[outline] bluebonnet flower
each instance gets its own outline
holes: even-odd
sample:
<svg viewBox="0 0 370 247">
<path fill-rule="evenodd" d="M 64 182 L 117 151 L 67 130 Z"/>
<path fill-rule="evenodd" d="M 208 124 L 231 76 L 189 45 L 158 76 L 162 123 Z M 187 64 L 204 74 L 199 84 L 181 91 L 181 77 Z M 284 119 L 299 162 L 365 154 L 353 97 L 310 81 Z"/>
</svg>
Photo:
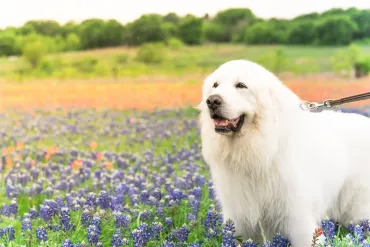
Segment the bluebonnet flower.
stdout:
<svg viewBox="0 0 370 247">
<path fill-rule="evenodd" d="M 155 188 L 152 193 L 152 196 L 158 200 L 156 201 L 160 201 L 162 198 L 162 194 L 160 190 L 161 189 Z"/>
<path fill-rule="evenodd" d="M 86 209 L 85 209 L 82 214 L 81 217 L 81 224 L 85 226 L 88 226 L 91 222 L 92 218 L 90 212 Z"/>
<path fill-rule="evenodd" d="M 90 225 L 94 225 L 96 227 L 96 231 L 100 234 L 101 230 L 101 220 L 100 216 L 93 216 L 92 220 L 90 224 Z"/>
<path fill-rule="evenodd" d="M 117 230 L 113 233 L 111 243 L 111 246 L 115 247 L 119 247 L 123 245 L 124 243 L 122 239 L 122 233 L 118 230 Z"/>
<path fill-rule="evenodd" d="M 74 247 L 74 246 L 71 241 L 72 240 L 68 239 L 66 240 L 62 243 L 62 247 Z"/>
<path fill-rule="evenodd" d="M 223 235 L 222 242 L 222 247 L 234 247 L 236 246 L 234 237 L 235 231 L 235 229 L 234 222 L 231 220 L 229 218 L 223 226 L 222 231 Z"/>
<path fill-rule="evenodd" d="M 98 200 L 98 204 L 101 208 L 106 210 L 106 209 L 110 208 L 111 204 L 111 199 L 107 192 L 106 191 L 102 191 L 99 193 Z"/>
<path fill-rule="evenodd" d="M 365 232 L 370 231 L 370 224 L 369 219 L 364 219 L 366 220 L 362 220 L 360 224 L 364 231 Z"/>
<path fill-rule="evenodd" d="M 261 247 L 275 247 L 274 244 L 267 240 L 265 243 L 263 243 Z"/>
<path fill-rule="evenodd" d="M 65 231 L 69 231 L 72 227 L 72 225 L 70 221 L 70 212 L 69 208 L 65 207 L 64 206 L 61 210 L 60 223 L 62 226 L 64 230 Z"/>
<path fill-rule="evenodd" d="M 36 230 L 36 236 L 38 240 L 43 241 L 47 241 L 48 237 L 47 236 L 47 232 L 45 228 L 41 226 L 39 226 Z"/>
<path fill-rule="evenodd" d="M 163 207 L 160 207 L 160 206 L 156 208 L 156 216 L 160 218 L 163 218 L 165 216 Z"/>
<path fill-rule="evenodd" d="M 17 216 L 18 212 L 18 206 L 15 200 L 13 199 L 10 204 L 9 206 L 9 210 L 10 214 L 14 215 L 12 216 Z"/>
<path fill-rule="evenodd" d="M 144 191 L 141 191 L 140 199 L 142 203 L 147 204 L 149 200 L 150 194 L 147 190 L 142 190 Z"/>
<path fill-rule="evenodd" d="M 188 238 L 188 236 L 190 232 L 187 226 L 185 225 L 182 226 L 182 227 L 171 230 L 173 231 L 170 234 L 169 239 L 171 240 L 175 240 L 175 239 L 179 242 L 187 242 Z"/>
<path fill-rule="evenodd" d="M 150 239 L 151 237 L 151 233 L 149 228 L 147 224 L 145 223 L 143 223 L 139 225 L 138 228 L 133 230 L 131 234 L 131 236 L 133 239 L 133 243 L 134 247 L 140 247 L 145 246 Z"/>
<path fill-rule="evenodd" d="M 356 240 L 358 240 L 355 242 L 362 242 L 365 238 L 363 227 L 359 225 L 356 225 L 354 228 L 353 234 Z"/>
<path fill-rule="evenodd" d="M 99 238 L 100 232 L 96 226 L 94 225 L 90 225 L 87 230 L 87 236 L 89 243 L 94 245 L 95 243 L 95 245 L 99 242 Z"/>
<path fill-rule="evenodd" d="M 328 240 L 332 240 L 335 236 L 336 232 L 336 227 L 335 223 L 331 220 L 324 220 L 320 223 L 322 223 L 322 230 L 324 234 L 324 235 Z"/>
<path fill-rule="evenodd" d="M 220 228 L 222 224 L 222 219 L 221 214 L 216 211 L 213 206 L 211 206 L 208 211 L 206 215 L 206 219 L 204 220 L 204 224 L 206 232 L 206 237 L 211 238 L 217 236 L 220 232 Z"/>
<path fill-rule="evenodd" d="M 116 228 L 125 227 L 123 228 L 128 228 L 131 222 L 131 216 L 129 215 L 122 215 L 122 213 L 120 212 L 114 212 L 115 218 L 115 224 Z"/>
<path fill-rule="evenodd" d="M 163 247 L 175 247 L 175 244 L 173 242 L 165 240 L 165 242 L 160 246 Z"/>
<path fill-rule="evenodd" d="M 25 232 L 29 230 L 30 231 L 32 231 L 32 227 L 31 220 L 27 217 L 23 219 L 22 222 L 22 232 Z"/>
<path fill-rule="evenodd" d="M 273 242 L 272 242 L 274 246 L 275 247 L 286 247 L 290 244 L 288 239 L 285 238 L 279 234 L 276 234 L 273 238 Z"/>
<path fill-rule="evenodd" d="M 1 214 L 4 216 L 5 216 L 9 217 L 11 214 L 9 205 L 8 205 L 4 203 L 2 206 L 1 210 Z"/>
<path fill-rule="evenodd" d="M 157 222 L 153 222 L 152 226 L 151 227 L 151 231 L 154 236 L 157 237 L 157 241 L 158 239 L 160 234 L 164 229 L 163 225 L 161 224 L 163 223 Z"/>
<path fill-rule="evenodd" d="M 46 222 L 49 222 L 51 220 L 52 216 L 53 213 L 51 208 L 49 206 L 45 205 L 40 205 L 40 218 Z"/>
<path fill-rule="evenodd" d="M 30 208 L 29 213 L 30 219 L 34 219 L 38 217 L 39 215 L 39 214 L 35 208 Z"/>
<path fill-rule="evenodd" d="M 165 219 L 165 223 L 169 229 L 170 228 L 173 226 L 173 222 L 171 218 L 170 217 L 166 217 Z"/>
<path fill-rule="evenodd" d="M 145 211 L 141 213 L 141 215 L 140 219 L 144 221 L 148 221 L 152 219 L 153 216 L 151 211 L 149 210 L 145 210 Z"/>
<path fill-rule="evenodd" d="M 86 205 L 90 206 L 88 207 L 96 208 L 97 204 L 97 201 L 96 194 L 92 192 L 90 192 L 87 197 L 86 200 Z"/>
</svg>

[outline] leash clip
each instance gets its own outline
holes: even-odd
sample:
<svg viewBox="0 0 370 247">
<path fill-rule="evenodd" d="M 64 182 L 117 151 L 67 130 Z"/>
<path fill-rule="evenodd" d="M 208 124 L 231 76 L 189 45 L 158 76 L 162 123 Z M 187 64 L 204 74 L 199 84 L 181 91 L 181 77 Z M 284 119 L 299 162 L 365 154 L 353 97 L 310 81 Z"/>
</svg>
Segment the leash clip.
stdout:
<svg viewBox="0 0 370 247">
<path fill-rule="evenodd" d="M 322 111 L 324 107 L 325 108 L 332 108 L 331 103 L 333 101 L 328 99 L 321 103 L 313 102 L 311 102 L 305 101 L 300 104 L 301 109 L 303 110 L 307 110 L 312 111 L 310 110 L 318 111 Z"/>
</svg>

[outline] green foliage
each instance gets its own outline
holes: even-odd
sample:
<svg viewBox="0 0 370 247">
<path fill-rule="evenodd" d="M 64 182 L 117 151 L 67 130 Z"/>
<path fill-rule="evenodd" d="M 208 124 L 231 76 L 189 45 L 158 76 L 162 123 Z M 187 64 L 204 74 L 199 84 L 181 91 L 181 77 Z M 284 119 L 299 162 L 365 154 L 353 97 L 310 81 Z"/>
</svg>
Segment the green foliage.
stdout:
<svg viewBox="0 0 370 247">
<path fill-rule="evenodd" d="M 323 19 L 318 22 L 315 27 L 316 39 L 317 43 L 321 45 L 345 45 L 349 44 L 352 40 L 354 35 L 358 30 L 357 25 L 350 17 L 346 16 L 337 15 L 333 15 Z"/>
<path fill-rule="evenodd" d="M 166 44 L 169 48 L 173 50 L 177 50 L 184 47 L 184 43 L 179 39 L 175 38 L 171 38 L 167 40 Z"/>
<path fill-rule="evenodd" d="M 65 50 L 68 51 L 76 51 L 80 49 L 81 44 L 80 39 L 78 35 L 74 33 L 69 33 L 66 38 L 65 45 Z"/>
<path fill-rule="evenodd" d="M 247 28 L 246 33 L 245 31 L 244 41 L 249 44 L 279 44 L 286 43 L 287 36 L 285 30 L 281 27 L 278 26 L 278 23 L 275 23 L 271 21 L 267 22 L 259 22 Z"/>
<path fill-rule="evenodd" d="M 62 30 L 62 29 L 58 22 L 57 22 L 53 20 L 49 20 L 41 21 L 32 20 L 27 22 L 24 25 L 25 31 L 24 29 L 25 34 L 29 33 L 32 30 L 41 35 L 48 36 L 56 36 L 61 34 Z"/>
<path fill-rule="evenodd" d="M 181 40 L 185 43 L 189 45 L 193 45 L 202 44 L 204 40 L 204 25 L 203 20 L 202 18 L 198 18 L 190 15 L 185 18 L 179 25 L 179 36 Z"/>
<path fill-rule="evenodd" d="M 116 58 L 116 62 L 119 64 L 124 64 L 128 62 L 129 60 L 129 58 L 128 54 L 119 54 Z"/>
<path fill-rule="evenodd" d="M 166 58 L 166 52 L 163 44 L 161 43 L 146 43 L 141 46 L 137 53 L 136 58 L 137 61 L 142 62 L 148 64 L 158 64 L 163 62 Z"/>
<path fill-rule="evenodd" d="M 259 18 L 248 8 L 231 8 L 217 12 L 213 18 L 207 14 L 200 18 L 190 15 L 183 17 L 171 12 L 165 15 L 153 14 L 145 14 L 132 22 L 124 25 L 115 20 L 104 20 L 96 18 L 84 20 L 80 23 L 70 21 L 62 25 L 52 20 L 31 20 L 20 27 L 9 27 L 0 32 L 0 55 L 19 55 L 29 37 L 37 37 L 46 45 L 48 53 L 55 53 L 64 51 L 92 49 L 125 45 L 138 46 L 145 43 L 160 42 L 166 43 L 168 39 L 174 38 L 181 39 L 184 44 L 191 45 L 201 44 L 205 41 L 220 43 L 278 44 L 286 44 L 323 45 L 347 45 L 351 43 L 365 43 L 370 37 L 370 9 L 359 10 L 355 8 L 343 9 L 335 8 L 320 14 L 315 12 L 301 15 L 289 20 L 272 18 L 266 20 Z"/>
<path fill-rule="evenodd" d="M 355 44 L 351 44 L 345 49 L 340 50 L 333 56 L 332 61 L 333 70 L 337 73 L 348 77 L 352 74 L 353 70 L 356 78 L 368 75 L 370 71 L 370 56 L 363 56 L 359 47 Z"/>
<path fill-rule="evenodd" d="M 315 33 L 314 29 L 315 25 L 313 21 L 311 20 L 304 20 L 302 21 L 298 21 L 294 23 L 288 34 L 288 43 L 293 44 L 312 44 L 315 40 Z"/>
<path fill-rule="evenodd" d="M 207 32 L 207 37 L 210 37 L 210 41 L 223 42 L 230 42 L 236 39 L 239 40 L 233 36 L 244 32 L 242 31 L 248 26 L 256 22 L 256 17 L 250 9 L 246 8 L 232 8 L 218 12 L 208 27 Z"/>
<path fill-rule="evenodd" d="M 36 40 L 26 44 L 23 48 L 23 52 L 22 53 L 23 55 L 31 65 L 34 69 L 35 68 L 39 65 L 47 51 L 44 44 L 40 41 L 38 40 Z"/>
<path fill-rule="evenodd" d="M 18 41 L 17 42 L 17 37 L 15 33 L 8 31 L 4 31 L 6 32 L 0 32 L 0 56 L 20 55 L 22 53 L 21 52 Z"/>
<path fill-rule="evenodd" d="M 205 36 L 207 40 L 215 42 L 228 42 L 228 37 L 225 33 L 225 29 L 223 25 L 218 23 L 210 22 L 205 25 Z"/>
<path fill-rule="evenodd" d="M 125 35 L 125 43 L 132 45 L 140 45 L 149 42 L 164 42 L 169 36 L 169 31 L 164 24 L 163 18 L 159 15 L 155 14 L 142 15 L 138 20 L 137 20 L 127 25 L 127 31 Z"/>
<path fill-rule="evenodd" d="M 370 10 L 360 10 L 362 11 L 357 11 L 353 12 L 351 16 L 354 21 L 357 24 L 358 28 L 354 35 L 356 39 L 361 39 L 370 38 Z"/>
<path fill-rule="evenodd" d="M 277 49 L 260 57 L 259 61 L 258 62 L 267 68 L 271 71 L 278 74 L 284 71 L 286 71 L 287 67 L 289 64 L 289 60 L 288 60 L 286 52 L 281 48 L 277 48 Z"/>
</svg>

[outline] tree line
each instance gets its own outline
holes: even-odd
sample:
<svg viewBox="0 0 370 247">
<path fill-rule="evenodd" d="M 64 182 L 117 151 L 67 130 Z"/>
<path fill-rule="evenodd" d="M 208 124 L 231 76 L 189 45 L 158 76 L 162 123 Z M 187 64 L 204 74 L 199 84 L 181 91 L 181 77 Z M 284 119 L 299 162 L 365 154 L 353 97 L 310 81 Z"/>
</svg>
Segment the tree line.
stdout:
<svg viewBox="0 0 370 247">
<path fill-rule="evenodd" d="M 257 17 L 249 8 L 231 8 L 219 12 L 213 17 L 206 15 L 202 17 L 197 17 L 193 15 L 179 16 L 173 12 L 163 16 L 158 14 L 146 14 L 131 22 L 124 25 L 116 20 L 88 19 L 79 23 L 71 21 L 62 25 L 52 20 L 37 21 L 33 20 L 26 22 L 22 27 L 8 27 L 0 32 L 0 56 L 21 55 L 29 42 L 37 42 L 47 49 L 47 52 L 57 52 L 90 49 L 125 45 L 130 46 L 138 46 L 144 43 L 159 42 L 165 43 L 170 39 L 177 39 L 188 45 L 199 45 L 205 42 L 224 43 L 270 44 L 321 45 L 347 45 L 355 41 L 370 42 L 370 9 L 358 9 L 354 8 L 344 9 L 335 8 L 321 13 L 310 13 L 298 16 L 292 19 L 264 19 Z"/>
</svg>

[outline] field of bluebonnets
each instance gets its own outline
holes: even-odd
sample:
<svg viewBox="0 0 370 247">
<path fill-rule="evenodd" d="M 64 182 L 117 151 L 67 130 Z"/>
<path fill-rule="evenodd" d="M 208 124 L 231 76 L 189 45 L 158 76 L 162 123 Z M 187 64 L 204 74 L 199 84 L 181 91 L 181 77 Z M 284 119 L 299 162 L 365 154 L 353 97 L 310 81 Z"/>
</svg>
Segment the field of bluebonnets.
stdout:
<svg viewBox="0 0 370 247">
<path fill-rule="evenodd" d="M 237 243 L 233 222 L 223 218 L 221 206 L 217 200 L 208 168 L 202 158 L 197 113 L 193 108 L 183 108 L 198 104 L 204 77 L 224 62 L 234 59 L 246 59 L 257 62 L 281 77 L 286 85 L 304 100 L 318 101 L 343 97 L 369 91 L 370 53 L 370 10 L 350 9 L 333 9 L 320 13 L 308 13 L 289 20 L 276 18 L 268 19 L 259 18 L 248 8 L 222 10 L 214 16 L 197 17 L 193 15 L 179 16 L 174 13 L 145 15 L 125 25 L 115 20 L 89 19 L 76 24 L 73 20 L 62 25 L 52 20 L 31 20 L 20 27 L 8 27 L 0 32 L 0 247 L 94 247 L 98 246 L 161 247 L 247 247 L 286 247 L 290 242 L 279 233 L 262 243 L 255 243 L 252 239 Z M 326 246 L 339 247 L 370 247 L 370 239 L 366 235 L 370 230 L 370 223 L 366 219 L 358 225 L 342 226 L 330 219 L 322 219 L 320 228 L 312 229 L 312 247 L 322 247 L 317 239 L 326 236 Z M 345 110 L 370 116 L 370 111 L 360 102 Z"/>
<path fill-rule="evenodd" d="M 95 110 L 60 110 L 55 111 L 17 112 L 0 114 L 1 162 L 0 209 L 0 239 L 2 246 L 154 246 L 168 247 L 173 246 L 235 246 L 234 226 L 231 221 L 223 223 L 221 208 L 216 199 L 208 169 L 201 156 L 201 146 L 197 121 L 197 113 L 192 109 L 141 111 Z M 338 235 L 338 225 L 333 221 L 323 219 L 322 228 L 316 230 L 315 235 L 325 234 L 332 246 L 370 246 L 362 243 L 365 237 L 364 233 L 370 229 L 369 223 L 365 220 L 361 225 L 349 226 Z M 288 241 L 277 233 L 275 237 L 258 246 L 287 246 Z M 246 247 L 252 247 L 257 245 L 250 240 L 240 245 Z M 357 109 L 346 109 L 370 116 L 370 112 Z"/>
</svg>

